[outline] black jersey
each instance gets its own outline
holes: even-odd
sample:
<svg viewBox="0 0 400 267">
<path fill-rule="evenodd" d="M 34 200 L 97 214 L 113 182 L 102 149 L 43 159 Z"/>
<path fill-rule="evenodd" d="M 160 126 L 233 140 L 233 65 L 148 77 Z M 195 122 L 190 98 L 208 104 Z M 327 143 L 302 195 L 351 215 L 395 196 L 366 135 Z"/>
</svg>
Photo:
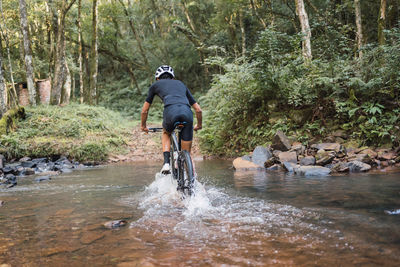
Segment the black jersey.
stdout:
<svg viewBox="0 0 400 267">
<path fill-rule="evenodd" d="M 153 101 L 155 95 L 157 95 L 161 98 L 163 102 L 165 107 L 176 104 L 182 104 L 186 105 L 191 106 L 196 103 L 194 98 L 187 87 L 186 87 L 184 83 L 178 80 L 168 79 L 161 79 L 152 84 L 149 89 L 148 95 L 145 101 L 151 104 Z"/>
</svg>

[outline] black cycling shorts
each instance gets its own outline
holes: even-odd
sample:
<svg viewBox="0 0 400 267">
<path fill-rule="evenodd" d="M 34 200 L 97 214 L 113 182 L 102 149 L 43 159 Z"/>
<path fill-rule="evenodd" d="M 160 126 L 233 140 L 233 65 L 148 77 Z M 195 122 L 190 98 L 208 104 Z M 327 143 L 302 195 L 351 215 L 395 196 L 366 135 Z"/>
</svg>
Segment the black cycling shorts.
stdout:
<svg viewBox="0 0 400 267">
<path fill-rule="evenodd" d="M 185 123 L 183 129 L 181 130 L 181 134 L 182 140 L 187 141 L 192 141 L 193 137 L 193 113 L 191 109 L 188 105 L 174 104 L 176 105 L 170 105 L 164 108 L 163 117 L 163 127 L 167 132 L 171 133 L 174 129 L 175 123 L 179 122 L 181 123 Z"/>
</svg>

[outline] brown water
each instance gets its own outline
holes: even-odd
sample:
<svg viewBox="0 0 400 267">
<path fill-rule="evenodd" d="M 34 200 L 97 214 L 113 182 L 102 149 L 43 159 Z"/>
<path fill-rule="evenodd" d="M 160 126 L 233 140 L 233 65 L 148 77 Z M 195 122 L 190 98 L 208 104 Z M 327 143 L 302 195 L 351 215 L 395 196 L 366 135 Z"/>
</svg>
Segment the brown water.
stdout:
<svg viewBox="0 0 400 267">
<path fill-rule="evenodd" d="M 0 207 L 0 264 L 15 266 L 155 266 L 161 265 L 180 266 L 263 266 L 267 265 L 312 266 L 382 265 L 387 266 L 398 266 L 400 257 L 400 216 L 396 210 L 400 209 L 400 174 L 357 174 L 349 176 L 312 177 L 290 176 L 280 173 L 251 172 L 247 173 L 235 173 L 229 167 L 230 163 L 223 161 L 206 161 L 197 163 L 199 178 L 195 198 L 182 200 L 171 178 L 155 175 L 161 165 L 152 163 L 112 166 L 74 172 L 55 177 L 51 181 L 38 183 L 31 178 L 20 178 L 16 188 L 0 191 L 0 199 L 6 203 Z M 103 225 L 106 221 L 125 218 L 129 225 L 116 229 L 107 229 Z"/>
</svg>

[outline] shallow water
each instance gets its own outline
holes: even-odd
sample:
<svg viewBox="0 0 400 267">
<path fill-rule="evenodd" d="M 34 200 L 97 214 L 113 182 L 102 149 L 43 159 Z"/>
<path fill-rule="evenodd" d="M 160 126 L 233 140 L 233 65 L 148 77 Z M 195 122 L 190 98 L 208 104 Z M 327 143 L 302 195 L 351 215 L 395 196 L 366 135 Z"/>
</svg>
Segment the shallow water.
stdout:
<svg viewBox="0 0 400 267">
<path fill-rule="evenodd" d="M 140 163 L 104 167 L 74 172 L 54 177 L 52 181 L 37 183 L 31 178 L 19 178 L 18 186 L 11 189 L 0 191 L 0 199 L 6 203 L 0 207 L 0 264 L 9 264 L 13 266 L 139 266 L 168 265 L 177 266 L 247 266 L 284 265 L 301 266 L 374 265 L 397 266 L 400 258 L 400 174 L 357 174 L 346 176 L 314 177 L 310 178 L 274 173 L 257 172 L 235 173 L 227 161 L 207 161 L 196 163 L 199 176 L 195 198 L 185 199 L 175 191 L 176 185 L 171 177 L 156 175 L 161 164 Z M 128 221 L 127 226 L 112 230 L 102 226 L 106 221 L 121 219 Z"/>
</svg>

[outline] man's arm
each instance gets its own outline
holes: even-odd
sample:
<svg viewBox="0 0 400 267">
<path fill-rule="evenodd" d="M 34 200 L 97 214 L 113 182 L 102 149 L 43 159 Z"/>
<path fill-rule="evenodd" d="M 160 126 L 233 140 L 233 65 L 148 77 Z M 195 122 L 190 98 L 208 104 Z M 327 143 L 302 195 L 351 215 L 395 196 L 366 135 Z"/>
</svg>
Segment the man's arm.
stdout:
<svg viewBox="0 0 400 267">
<path fill-rule="evenodd" d="M 146 101 L 145 101 L 142 108 L 141 117 L 141 130 L 147 132 L 148 132 L 148 127 L 147 129 L 146 123 L 148 115 L 148 112 L 150 108 L 151 104 Z"/>
<path fill-rule="evenodd" d="M 202 111 L 200 105 L 198 103 L 194 103 L 192 106 L 195 111 L 197 122 L 197 123 L 194 128 L 195 131 L 202 129 Z"/>
</svg>

